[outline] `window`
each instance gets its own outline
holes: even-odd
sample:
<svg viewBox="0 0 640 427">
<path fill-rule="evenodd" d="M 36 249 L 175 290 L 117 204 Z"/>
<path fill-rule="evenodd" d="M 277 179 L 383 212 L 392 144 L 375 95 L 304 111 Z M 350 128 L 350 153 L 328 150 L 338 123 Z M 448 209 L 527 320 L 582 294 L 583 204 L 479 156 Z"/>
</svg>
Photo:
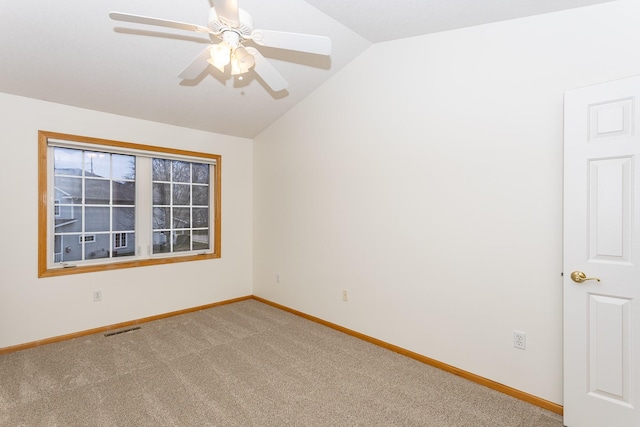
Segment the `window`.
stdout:
<svg viewBox="0 0 640 427">
<path fill-rule="evenodd" d="M 127 234 L 125 233 L 116 233 L 114 236 L 114 249 L 118 249 L 127 248 Z"/>
<path fill-rule="evenodd" d="M 220 257 L 220 155 L 193 152 L 39 131 L 39 277 L 214 258 Z"/>
<path fill-rule="evenodd" d="M 79 238 L 79 244 L 86 243 L 95 242 L 96 236 L 97 235 L 80 235 Z"/>
<path fill-rule="evenodd" d="M 177 252 L 204 249 L 208 247 L 210 175 L 209 165 L 182 161 L 153 158 L 152 163 L 153 191 L 153 253 Z"/>
</svg>

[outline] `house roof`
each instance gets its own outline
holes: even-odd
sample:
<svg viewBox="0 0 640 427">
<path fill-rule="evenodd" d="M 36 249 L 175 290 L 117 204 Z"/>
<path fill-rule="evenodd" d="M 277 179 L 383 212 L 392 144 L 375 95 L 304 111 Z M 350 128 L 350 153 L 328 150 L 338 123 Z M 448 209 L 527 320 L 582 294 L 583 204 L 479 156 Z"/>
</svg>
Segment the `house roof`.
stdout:
<svg viewBox="0 0 640 427">
<path fill-rule="evenodd" d="M 287 90 L 273 93 L 250 71 L 242 82 L 235 82 L 211 68 L 194 80 L 185 82 L 177 77 L 183 68 L 211 42 L 205 35 L 172 29 L 117 22 L 108 18 L 111 10 L 205 25 L 211 2 L 204 0 L 174 1 L 130 0 L 44 2 L 40 0 L 1 0 L 0 29 L 2 68 L 0 75 L 0 92 L 23 96 L 90 109 L 241 137 L 254 137 L 374 43 L 605 2 L 610 0 L 372 0 L 365 1 L 325 0 L 238 0 L 239 5 L 252 15 L 256 28 L 324 35 L 331 37 L 333 49 L 330 57 L 266 48 L 259 49 L 290 84 Z"/>
<path fill-rule="evenodd" d="M 124 205 L 131 204 L 135 197 L 135 186 L 130 181 L 129 183 L 102 179 L 90 179 L 97 176 L 87 173 L 84 182 L 86 193 L 91 195 L 91 199 L 84 203 L 108 204 L 110 199 L 110 187 L 109 183 L 113 182 L 113 204 L 118 205 Z M 56 190 L 65 194 L 65 198 L 75 200 L 78 204 L 82 199 L 82 188 L 79 184 L 80 176 L 56 176 L 54 185 Z M 61 203 L 71 203 L 66 201 L 61 201 Z"/>
</svg>

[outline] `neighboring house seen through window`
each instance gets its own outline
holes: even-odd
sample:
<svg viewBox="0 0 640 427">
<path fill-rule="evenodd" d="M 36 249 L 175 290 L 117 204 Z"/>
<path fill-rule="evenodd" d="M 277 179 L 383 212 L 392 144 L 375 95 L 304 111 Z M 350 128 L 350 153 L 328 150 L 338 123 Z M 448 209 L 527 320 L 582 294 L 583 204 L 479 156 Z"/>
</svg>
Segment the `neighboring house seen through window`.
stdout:
<svg viewBox="0 0 640 427">
<path fill-rule="evenodd" d="M 128 233 L 135 236 L 135 211 L 136 157 L 132 155 L 113 154 L 106 152 L 53 146 L 53 190 L 59 212 L 54 221 L 54 257 L 60 264 L 102 258 L 122 257 L 135 255 L 135 238 L 131 238 L 132 245 L 115 247 L 110 245 L 113 236 Z"/>
<path fill-rule="evenodd" d="M 220 257 L 220 178 L 220 156 L 206 153 L 199 153 L 45 132 L 40 131 L 40 224 L 39 277 L 48 276 L 116 268 Z"/>
</svg>

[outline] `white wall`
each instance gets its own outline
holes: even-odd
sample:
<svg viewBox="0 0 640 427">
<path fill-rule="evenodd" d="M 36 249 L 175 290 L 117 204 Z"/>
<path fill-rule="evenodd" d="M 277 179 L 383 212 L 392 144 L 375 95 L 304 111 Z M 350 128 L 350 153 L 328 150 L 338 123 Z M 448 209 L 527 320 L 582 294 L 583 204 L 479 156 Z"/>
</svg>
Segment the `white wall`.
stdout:
<svg viewBox="0 0 640 427">
<path fill-rule="evenodd" d="M 2 165 L 0 169 L 0 192 L 2 200 L 0 215 L 2 238 L 0 245 L 0 348 L 224 300 L 252 294 L 252 258 L 252 141 L 248 140 L 107 114 L 8 95 L 0 94 Z M 211 153 L 222 154 L 222 258 L 218 259 L 40 279 L 37 278 L 37 130 L 45 130 Z M 95 304 L 91 298 L 93 289 L 103 289 L 103 301 Z"/>
<path fill-rule="evenodd" d="M 255 140 L 254 153 L 254 294 L 433 358 L 556 403 L 562 404 L 562 114 L 564 90 L 640 73 L 639 1 L 620 1 L 585 8 L 374 45 Z M 527 350 L 512 348 L 512 330 L 527 332 Z M 349 289 L 349 303 L 341 301 L 341 289 Z"/>
</svg>

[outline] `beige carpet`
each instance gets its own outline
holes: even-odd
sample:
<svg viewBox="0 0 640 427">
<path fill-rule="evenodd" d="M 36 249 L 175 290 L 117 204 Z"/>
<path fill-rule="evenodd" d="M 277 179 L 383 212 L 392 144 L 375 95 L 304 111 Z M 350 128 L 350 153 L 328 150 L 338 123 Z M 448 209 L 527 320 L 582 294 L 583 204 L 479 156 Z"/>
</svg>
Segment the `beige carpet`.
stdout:
<svg viewBox="0 0 640 427">
<path fill-rule="evenodd" d="M 99 334 L 0 356 L 0 426 L 414 426 L 561 427 L 563 422 L 560 416 L 413 360 L 253 300 L 249 300 L 140 325 L 141 329 L 108 337 Z"/>
</svg>

